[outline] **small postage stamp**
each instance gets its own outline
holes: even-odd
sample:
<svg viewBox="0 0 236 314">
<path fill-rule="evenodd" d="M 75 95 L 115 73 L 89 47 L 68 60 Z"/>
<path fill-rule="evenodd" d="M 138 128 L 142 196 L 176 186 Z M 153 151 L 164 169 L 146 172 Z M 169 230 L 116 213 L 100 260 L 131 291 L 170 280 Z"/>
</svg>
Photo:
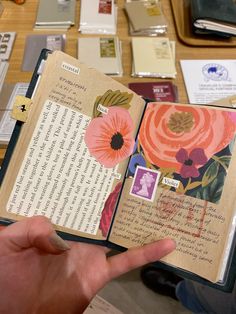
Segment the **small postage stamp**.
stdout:
<svg viewBox="0 0 236 314">
<path fill-rule="evenodd" d="M 134 177 L 130 192 L 131 195 L 153 202 L 155 195 L 158 183 L 159 180 L 161 175 L 160 171 L 154 170 L 139 166 L 137 166 Z"/>
</svg>

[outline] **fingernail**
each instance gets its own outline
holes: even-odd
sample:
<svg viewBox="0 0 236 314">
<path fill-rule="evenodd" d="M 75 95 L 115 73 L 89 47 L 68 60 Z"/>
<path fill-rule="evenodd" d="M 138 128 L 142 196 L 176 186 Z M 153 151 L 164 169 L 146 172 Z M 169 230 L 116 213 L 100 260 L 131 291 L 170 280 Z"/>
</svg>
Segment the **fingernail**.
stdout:
<svg viewBox="0 0 236 314">
<path fill-rule="evenodd" d="M 49 239 L 51 243 L 54 247 L 54 248 L 58 250 L 65 251 L 70 249 L 70 247 L 66 241 L 65 241 L 59 236 L 55 233 L 53 233 L 50 237 Z"/>
<path fill-rule="evenodd" d="M 173 239 L 171 239 L 173 247 L 176 248 L 177 246 L 177 242 Z"/>
<path fill-rule="evenodd" d="M 172 242 L 175 247 L 176 247 L 177 243 L 174 239 L 171 239 Z"/>
</svg>

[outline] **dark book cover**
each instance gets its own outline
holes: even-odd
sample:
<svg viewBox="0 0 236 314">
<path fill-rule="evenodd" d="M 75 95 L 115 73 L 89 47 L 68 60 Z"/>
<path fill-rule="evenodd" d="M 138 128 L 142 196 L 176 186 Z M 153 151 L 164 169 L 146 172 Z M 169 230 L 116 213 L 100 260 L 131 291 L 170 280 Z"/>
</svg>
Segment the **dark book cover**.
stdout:
<svg viewBox="0 0 236 314">
<path fill-rule="evenodd" d="M 177 87 L 171 82 L 138 82 L 136 83 L 131 83 L 127 86 L 133 91 L 144 98 L 145 98 L 156 101 L 173 102 L 177 102 L 178 98 L 177 93 Z"/>
</svg>

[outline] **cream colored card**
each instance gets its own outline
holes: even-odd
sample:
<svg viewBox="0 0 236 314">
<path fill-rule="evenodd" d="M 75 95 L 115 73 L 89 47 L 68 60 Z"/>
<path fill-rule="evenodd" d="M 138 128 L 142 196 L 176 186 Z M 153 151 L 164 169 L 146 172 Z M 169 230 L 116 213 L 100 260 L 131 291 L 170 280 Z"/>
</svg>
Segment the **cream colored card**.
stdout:
<svg viewBox="0 0 236 314">
<path fill-rule="evenodd" d="M 176 74 L 176 70 L 169 39 L 165 38 L 161 38 L 133 37 L 132 40 L 132 47 L 134 71 L 133 75 L 138 76 L 153 77 L 174 78 Z"/>
</svg>

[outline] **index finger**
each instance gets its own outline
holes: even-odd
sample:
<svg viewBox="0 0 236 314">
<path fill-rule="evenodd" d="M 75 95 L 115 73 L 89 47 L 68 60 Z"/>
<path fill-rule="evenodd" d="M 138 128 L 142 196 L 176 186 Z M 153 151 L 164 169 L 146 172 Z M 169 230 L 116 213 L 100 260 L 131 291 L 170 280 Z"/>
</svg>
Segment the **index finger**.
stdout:
<svg viewBox="0 0 236 314">
<path fill-rule="evenodd" d="M 173 240 L 169 239 L 164 239 L 149 244 L 143 245 L 145 246 L 130 249 L 123 253 L 113 256 L 109 257 L 107 261 L 108 263 L 110 279 L 114 278 L 123 274 L 138 267 L 142 266 L 148 263 L 156 261 L 160 259 L 166 255 L 170 253 L 176 248 L 176 244 Z"/>
</svg>

